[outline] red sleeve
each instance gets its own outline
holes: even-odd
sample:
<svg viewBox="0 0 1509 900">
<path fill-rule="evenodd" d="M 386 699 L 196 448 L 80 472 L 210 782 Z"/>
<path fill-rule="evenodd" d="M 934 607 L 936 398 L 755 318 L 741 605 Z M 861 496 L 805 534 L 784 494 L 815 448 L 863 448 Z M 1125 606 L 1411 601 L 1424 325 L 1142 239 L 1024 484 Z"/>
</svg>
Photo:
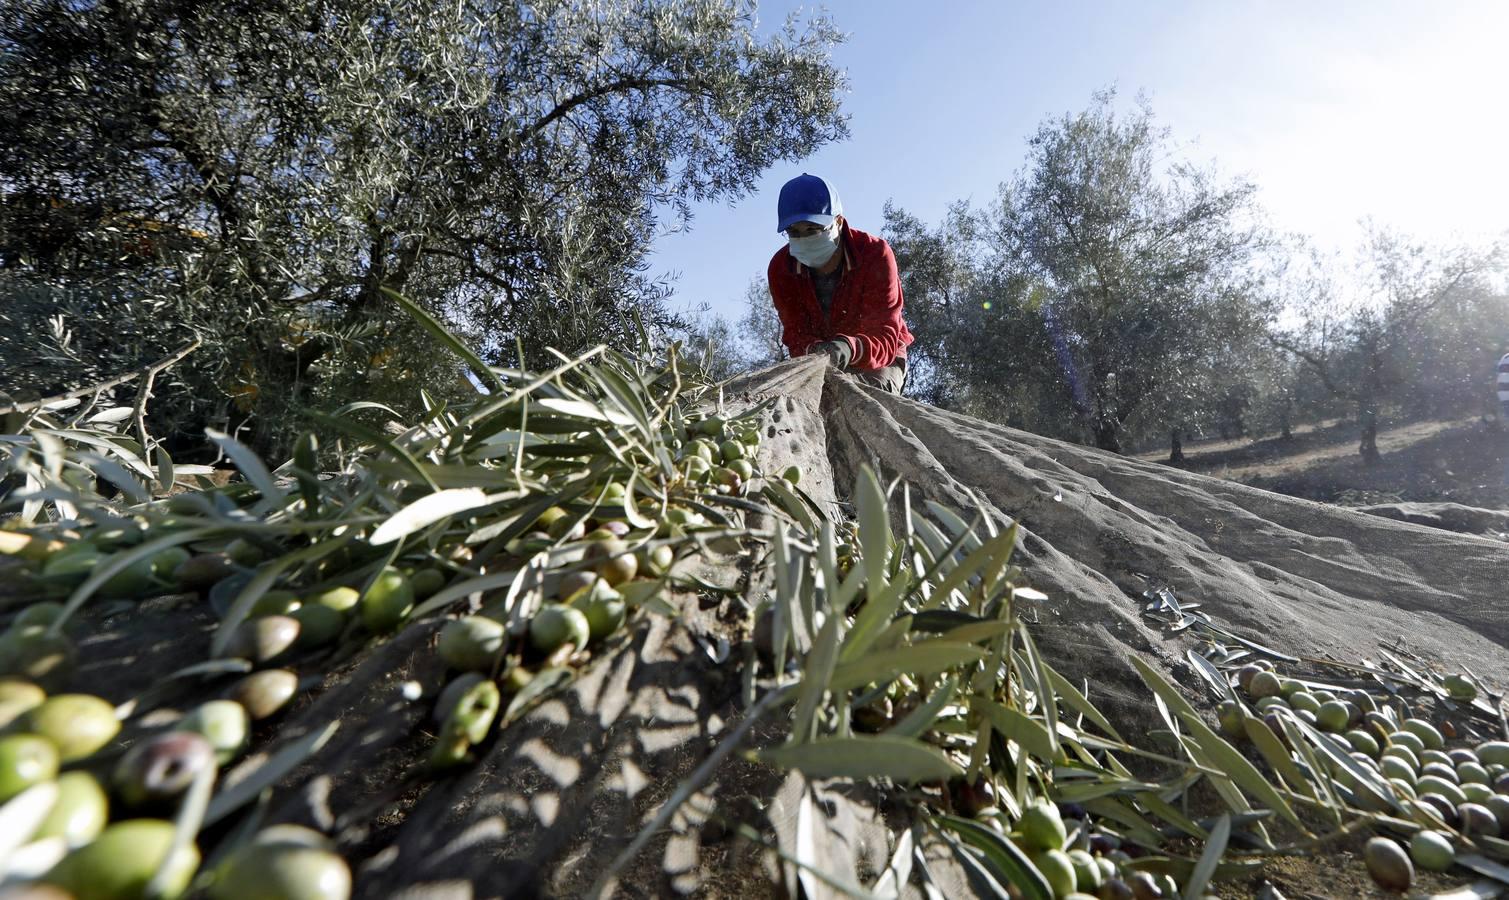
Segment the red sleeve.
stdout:
<svg viewBox="0 0 1509 900">
<path fill-rule="evenodd" d="M 851 367 L 869 370 L 884 368 L 894 363 L 904 345 L 905 326 L 902 319 L 903 299 L 895 257 L 887 242 L 879 241 L 880 257 L 867 267 L 867 279 L 860 298 L 860 328 L 858 334 L 845 334 L 854 351 Z"/>
<path fill-rule="evenodd" d="M 792 358 L 804 355 L 813 343 L 821 339 L 809 330 L 810 323 L 801 311 L 801 305 L 795 291 L 802 287 L 797 276 L 790 274 L 788 260 L 782 258 L 785 251 L 779 251 L 772 259 L 767 270 L 767 279 L 772 300 L 782 325 L 782 341 Z"/>
</svg>

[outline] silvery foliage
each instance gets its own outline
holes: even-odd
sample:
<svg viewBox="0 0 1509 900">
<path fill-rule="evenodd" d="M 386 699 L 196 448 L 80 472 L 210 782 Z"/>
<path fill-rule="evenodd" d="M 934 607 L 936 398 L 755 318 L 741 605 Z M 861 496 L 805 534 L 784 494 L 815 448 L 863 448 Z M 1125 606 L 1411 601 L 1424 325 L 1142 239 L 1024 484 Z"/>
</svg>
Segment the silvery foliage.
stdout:
<svg viewBox="0 0 1509 900">
<path fill-rule="evenodd" d="M 1223 180 L 1211 170 L 1179 159 L 1183 154 L 1143 101 L 1127 112 L 1118 112 L 1114 91 L 1097 93 L 1087 110 L 1045 120 L 1028 140 L 1025 166 L 1003 183 L 994 203 L 977 211 L 959 203 L 935 230 L 898 209 L 888 210 L 887 231 L 898 257 L 919 337 L 916 389 L 937 400 L 995 419 L 1116 449 L 1135 434 L 1173 425 L 1195 414 L 1230 366 L 1226 361 L 1261 331 L 1265 250 L 1269 243 L 1248 182 Z"/>
<path fill-rule="evenodd" d="M 137 0 L 92 4 L 18 0 L 0 14 L 0 254 L 6 266 L 39 276 L 131 285 L 121 292 L 171 303 L 158 322 L 160 350 L 188 326 L 218 342 L 217 352 L 195 354 L 184 404 L 224 410 L 237 379 L 260 381 L 260 399 L 311 400 L 328 380 L 321 367 L 351 373 L 394 344 L 417 370 L 441 356 L 394 331 L 384 287 L 416 297 L 499 357 L 511 358 L 518 343 L 538 363 L 547 345 L 570 349 L 637 334 L 636 313 L 652 332 L 679 325 L 662 303 L 667 287 L 649 274 L 648 244 L 667 218 L 684 223 L 691 202 L 742 197 L 762 171 L 846 134 L 838 100 L 846 82 L 828 55 L 841 36 L 827 18 L 791 19 L 774 32 L 759 29 L 752 4 L 730 0 L 612 0 L 593 4 L 491 0 L 213 0 Z M 109 229 L 138 240 L 135 254 L 73 253 Z"/>
</svg>

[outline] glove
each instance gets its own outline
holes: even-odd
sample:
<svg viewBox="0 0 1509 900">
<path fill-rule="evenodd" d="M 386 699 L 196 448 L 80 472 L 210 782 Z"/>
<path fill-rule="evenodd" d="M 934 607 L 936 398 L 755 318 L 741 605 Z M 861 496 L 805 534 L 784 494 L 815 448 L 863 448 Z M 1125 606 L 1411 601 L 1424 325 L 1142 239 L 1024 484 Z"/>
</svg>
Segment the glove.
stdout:
<svg viewBox="0 0 1509 900">
<path fill-rule="evenodd" d="M 847 340 L 839 339 L 813 344 L 808 353 L 821 353 L 827 355 L 832 364 L 839 369 L 846 369 L 852 358 L 852 351 Z"/>
</svg>

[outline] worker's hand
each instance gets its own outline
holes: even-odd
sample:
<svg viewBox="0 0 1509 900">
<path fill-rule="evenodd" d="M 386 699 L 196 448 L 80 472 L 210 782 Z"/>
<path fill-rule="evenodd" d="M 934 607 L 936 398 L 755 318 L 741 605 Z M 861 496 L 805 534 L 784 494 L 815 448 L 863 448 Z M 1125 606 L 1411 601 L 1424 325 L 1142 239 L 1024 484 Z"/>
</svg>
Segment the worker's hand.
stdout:
<svg viewBox="0 0 1509 900">
<path fill-rule="evenodd" d="M 809 352 L 814 353 L 821 353 L 827 356 L 834 366 L 840 369 L 846 368 L 851 360 L 852 353 L 849 343 L 843 338 L 814 344 Z"/>
</svg>

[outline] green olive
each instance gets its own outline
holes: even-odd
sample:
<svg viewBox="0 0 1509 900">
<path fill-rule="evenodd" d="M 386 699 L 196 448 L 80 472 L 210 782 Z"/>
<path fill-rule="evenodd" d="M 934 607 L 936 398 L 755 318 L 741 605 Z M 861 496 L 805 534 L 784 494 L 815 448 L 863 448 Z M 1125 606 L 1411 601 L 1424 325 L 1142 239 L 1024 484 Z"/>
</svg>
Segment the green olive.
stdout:
<svg viewBox="0 0 1509 900">
<path fill-rule="evenodd" d="M 1340 732 L 1345 729 L 1350 715 L 1345 705 L 1339 701 L 1332 700 L 1322 704 L 1316 712 L 1319 724 L 1322 729 L 1331 732 Z"/>
<path fill-rule="evenodd" d="M 487 671 L 491 669 L 501 653 L 507 637 L 505 626 L 500 623 L 482 616 L 468 616 L 448 623 L 442 628 L 438 640 L 438 651 L 442 659 L 450 668 L 461 671 Z"/>
<path fill-rule="evenodd" d="M 254 722 L 273 716 L 284 708 L 296 694 L 298 685 L 297 674 L 285 669 L 269 669 L 248 674 L 229 689 L 228 698 L 240 704 Z"/>
<path fill-rule="evenodd" d="M 1217 721 L 1222 732 L 1227 738 L 1240 741 L 1246 739 L 1245 723 L 1246 715 L 1240 704 L 1231 700 L 1225 700 L 1218 705 L 1217 716 Z"/>
<path fill-rule="evenodd" d="M 1061 850 L 1067 838 L 1066 827 L 1055 804 L 1047 801 L 1039 800 L 1030 805 L 1024 812 L 1019 822 L 1023 841 L 1031 850 Z"/>
<path fill-rule="evenodd" d="M 109 803 L 104 789 L 92 774 L 82 771 L 69 771 L 57 777 L 58 797 L 32 838 L 61 837 L 69 847 L 81 846 L 96 838 L 104 829 L 108 821 Z"/>
<path fill-rule="evenodd" d="M 1471 681 L 1461 674 L 1449 674 L 1443 680 L 1443 685 L 1452 699 L 1465 702 L 1469 702 L 1476 698 L 1477 694 L 1476 686 Z"/>
<path fill-rule="evenodd" d="M 680 506 L 671 506 L 665 511 L 664 518 L 668 524 L 684 527 L 700 526 L 706 523 L 706 518 L 699 512 Z"/>
<path fill-rule="evenodd" d="M 1301 690 L 1293 693 L 1286 697 L 1288 703 L 1294 710 L 1305 710 L 1317 715 L 1322 704 L 1320 700 L 1309 692 Z"/>
<path fill-rule="evenodd" d="M 1427 749 L 1423 740 L 1417 735 L 1407 731 L 1396 731 L 1388 735 L 1389 744 L 1407 747 L 1418 757 Z M 1431 749 L 1441 749 L 1437 747 Z"/>
<path fill-rule="evenodd" d="M 568 517 L 568 513 L 564 508 L 557 506 L 552 506 L 543 511 L 538 517 L 535 522 L 535 527 L 544 530 L 548 533 L 551 528 L 558 520 Z"/>
<path fill-rule="evenodd" d="M 570 514 L 563 510 L 560 516 L 553 519 L 545 530 L 550 539 L 571 541 L 580 539 L 585 533 L 585 523 L 577 519 L 576 515 Z"/>
<path fill-rule="evenodd" d="M 1399 779 L 1413 785 L 1418 778 L 1417 771 L 1401 758 L 1397 756 L 1383 756 L 1380 761 L 1380 769 L 1382 774 L 1391 779 Z"/>
<path fill-rule="evenodd" d="M 605 581 L 601 581 L 591 589 L 573 601 L 572 606 L 581 611 L 587 620 L 589 628 L 589 640 L 593 642 L 600 641 L 616 632 L 624 623 L 626 616 L 626 605 L 621 594 L 612 588 Z"/>
<path fill-rule="evenodd" d="M 33 734 L 15 734 L 0 738 L 0 803 L 4 803 L 33 785 L 52 780 L 57 777 L 60 759 L 56 747 L 44 737 Z"/>
<path fill-rule="evenodd" d="M 546 604 L 530 619 L 529 634 L 532 645 L 542 653 L 549 653 L 568 643 L 575 645 L 578 649 L 585 647 L 590 637 L 590 626 L 584 614 L 576 609 L 558 604 Z"/>
<path fill-rule="evenodd" d="M 35 683 L 44 689 L 56 690 L 69 683 L 76 665 L 76 651 L 71 641 L 62 634 L 49 634 L 47 627 L 34 625 L 10 629 L 0 636 L 0 676 L 19 676 Z"/>
<path fill-rule="evenodd" d="M 236 538 L 227 545 L 224 551 L 229 558 L 239 565 L 249 567 L 256 566 L 264 560 L 265 553 L 260 546 L 242 538 Z"/>
<path fill-rule="evenodd" d="M 1405 731 L 1415 735 L 1423 744 L 1425 748 L 1439 750 L 1444 747 L 1444 740 L 1440 732 L 1428 721 L 1416 718 L 1405 720 L 1402 727 Z"/>
<path fill-rule="evenodd" d="M 215 752 L 217 762 L 223 765 L 235 759 L 248 745 L 250 733 L 250 718 L 246 709 L 237 702 L 230 700 L 212 700 L 201 705 L 190 712 L 179 721 L 177 728 L 182 731 L 195 732 L 205 737 Z"/>
<path fill-rule="evenodd" d="M 1485 765 L 1509 765 L 1509 742 L 1501 741 L 1491 741 L 1480 744 L 1477 748 L 1476 753 L 1481 763 Z"/>
<path fill-rule="evenodd" d="M 103 748 L 119 733 L 121 726 L 111 705 L 99 697 L 83 694 L 64 694 L 51 697 L 26 714 L 27 729 L 51 740 L 58 749 L 61 760 L 66 763 L 85 758 Z"/>
<path fill-rule="evenodd" d="M 345 900 L 351 895 L 352 879 L 348 866 L 340 856 L 328 850 L 288 843 L 254 843 L 237 850 L 217 869 L 215 879 L 207 893 L 212 900 Z"/>
<path fill-rule="evenodd" d="M 1077 890 L 1087 893 L 1092 893 L 1100 887 L 1104 879 L 1102 872 L 1093 855 L 1085 849 L 1072 849 L 1066 853 L 1072 864 L 1076 875 L 1075 881 Z"/>
<path fill-rule="evenodd" d="M 654 575 L 663 575 L 671 568 L 675 558 L 674 549 L 668 545 L 661 545 L 650 551 L 646 555 L 644 568 Z"/>
<path fill-rule="evenodd" d="M 234 630 L 222 653 L 221 657 L 246 659 L 258 666 L 279 662 L 292 651 L 300 630 L 300 623 L 296 619 L 282 615 L 267 615 L 241 622 Z"/>
<path fill-rule="evenodd" d="M 459 736 L 469 744 L 476 744 L 485 739 L 501 706 L 501 693 L 496 683 L 485 679 L 468 686 L 456 700 L 454 705 L 447 713 L 441 729 L 442 735 Z"/>
<path fill-rule="evenodd" d="M 1272 696 L 1279 696 L 1281 692 L 1281 684 L 1277 676 L 1271 672 L 1264 671 L 1257 674 L 1250 680 L 1248 694 L 1254 700 Z"/>
<path fill-rule="evenodd" d="M 464 695 L 482 682 L 488 680 L 485 675 L 475 672 L 463 672 L 450 681 L 441 692 L 436 702 L 433 714 L 436 723 L 443 724 Z"/>
<path fill-rule="evenodd" d="M 155 819 L 134 819 L 111 824 L 92 842 L 71 852 L 44 876 L 44 881 L 70 891 L 77 900 L 137 900 L 144 897 L 146 888 L 172 849 L 174 830 L 172 822 Z M 168 865 L 165 889 L 157 896 L 169 900 L 183 895 L 199 865 L 200 857 L 196 847 L 191 844 L 174 855 Z"/>
<path fill-rule="evenodd" d="M 23 714 L 41 704 L 46 698 L 46 693 L 43 689 L 27 680 L 18 678 L 0 678 L 0 730 L 4 729 Z"/>
<path fill-rule="evenodd" d="M 172 577 L 179 567 L 191 558 L 189 551 L 179 546 L 174 546 L 163 549 L 151 557 L 151 567 L 153 576 L 160 580 L 166 580 Z"/>
<path fill-rule="evenodd" d="M 1440 832 L 1426 829 L 1422 829 L 1412 836 L 1410 844 L 1410 854 L 1415 864 L 1421 869 L 1440 872 L 1449 870 L 1455 864 L 1455 855 L 1453 846 L 1448 836 Z"/>
<path fill-rule="evenodd" d="M 683 461 L 682 466 L 686 477 L 689 481 L 698 482 L 705 480 L 712 470 L 712 464 L 700 454 L 687 456 Z"/>
<path fill-rule="evenodd" d="M 101 596 L 116 599 L 135 599 L 144 597 L 152 593 L 154 585 L 153 570 L 153 561 L 149 556 L 135 561 L 113 574 L 100 585 L 99 590 Z M 105 566 L 106 560 L 102 559 L 99 564 Z"/>
<path fill-rule="evenodd" d="M 200 592 L 207 591 L 221 580 L 234 574 L 235 570 L 229 557 L 222 553 L 210 553 L 190 557 L 175 568 L 172 575 L 181 590 Z"/>
<path fill-rule="evenodd" d="M 596 574 L 609 585 L 616 585 L 632 579 L 638 572 L 638 558 L 634 553 L 626 552 L 626 545 L 621 541 L 614 538 L 595 543 L 588 548 L 586 558 L 593 563 Z"/>
<path fill-rule="evenodd" d="M 1059 898 L 1067 898 L 1076 891 L 1077 873 L 1072 860 L 1065 853 L 1058 849 L 1046 849 L 1033 854 L 1031 858 L 1034 865 L 1048 882 L 1053 891 L 1053 896 Z"/>
<path fill-rule="evenodd" d="M 252 606 L 247 615 L 250 618 L 275 615 L 286 615 L 301 607 L 301 601 L 292 591 L 276 589 L 266 591 Z"/>
<path fill-rule="evenodd" d="M 66 545 L 48 557 L 42 568 L 42 577 L 68 584 L 78 584 L 85 580 L 104 557 L 92 542 L 79 541 Z"/>
<path fill-rule="evenodd" d="M 556 596 L 559 600 L 568 601 L 583 591 L 591 587 L 598 579 L 597 573 L 590 571 L 568 572 L 561 576 L 557 585 Z"/>
<path fill-rule="evenodd" d="M 64 611 L 63 604 L 49 601 L 42 601 L 30 605 L 15 617 L 10 627 L 14 629 L 37 626 L 50 626 Z"/>
<path fill-rule="evenodd" d="M 348 586 L 338 586 L 314 595 L 306 596 L 303 600 L 302 605 L 303 609 L 313 605 L 323 606 L 342 612 L 346 612 L 356 607 L 360 599 L 360 593 L 355 589 Z"/>
<path fill-rule="evenodd" d="M 44 562 L 51 556 L 66 546 L 62 542 L 50 539 L 40 535 L 30 535 L 4 531 L 0 531 L 0 555 L 10 555 L 33 562 Z"/>
<path fill-rule="evenodd" d="M 333 608 L 317 604 L 302 605 L 288 615 L 299 623 L 299 631 L 294 644 L 295 649 L 317 648 L 328 645 L 339 637 L 346 626 L 347 618 L 345 614 Z"/>
<path fill-rule="evenodd" d="M 1370 734 L 1361 730 L 1346 731 L 1343 736 L 1347 740 L 1354 750 L 1361 752 L 1373 759 L 1378 758 L 1380 750 L 1377 740 Z"/>
<path fill-rule="evenodd" d="M 383 570 L 361 598 L 360 605 L 363 621 L 369 630 L 377 634 L 386 634 L 395 630 L 412 610 L 414 603 L 414 592 L 410 580 L 394 567 L 389 566 Z"/>
<path fill-rule="evenodd" d="M 423 568 L 414 572 L 410 579 L 416 599 L 421 600 L 426 599 L 441 590 L 445 585 L 447 578 L 442 570 L 434 568 Z"/>
</svg>

